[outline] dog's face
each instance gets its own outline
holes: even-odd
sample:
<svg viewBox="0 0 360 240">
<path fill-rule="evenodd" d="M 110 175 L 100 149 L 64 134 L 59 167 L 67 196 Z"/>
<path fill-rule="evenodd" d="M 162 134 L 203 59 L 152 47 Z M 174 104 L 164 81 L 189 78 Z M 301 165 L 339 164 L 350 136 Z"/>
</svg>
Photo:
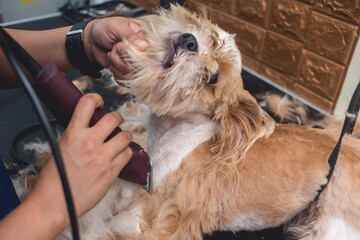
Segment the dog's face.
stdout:
<svg viewBox="0 0 360 240">
<path fill-rule="evenodd" d="M 137 20 L 145 33 L 145 37 L 149 44 L 148 49 L 144 52 L 139 52 L 130 47 L 128 62 L 135 70 L 125 82 L 130 92 L 149 106 L 153 113 L 159 116 L 164 115 L 176 116 L 186 113 L 199 113 L 204 114 L 219 124 L 213 139 L 216 144 L 213 145 L 213 152 L 225 158 L 233 158 L 234 150 L 241 155 L 255 140 L 272 132 L 274 126 L 272 120 L 259 106 L 256 101 L 248 92 L 244 90 L 241 75 L 241 56 L 234 39 L 234 35 L 226 32 L 206 19 L 196 15 L 179 6 L 172 6 L 170 10 L 159 10 L 157 14 L 143 17 Z"/>
<path fill-rule="evenodd" d="M 187 112 L 197 112 L 210 113 L 214 111 L 217 98 L 233 98 L 235 89 L 239 90 L 243 88 L 240 74 L 241 70 L 241 57 L 234 40 L 234 36 L 224 31 L 206 19 L 197 16 L 178 6 L 172 6 L 170 10 L 159 10 L 156 15 L 141 17 L 138 21 L 146 35 L 146 39 L 149 43 L 148 49 L 144 52 L 129 51 L 130 58 L 129 62 L 135 69 L 135 74 L 130 76 L 130 88 L 136 96 L 144 101 L 156 115 L 177 115 Z"/>
</svg>

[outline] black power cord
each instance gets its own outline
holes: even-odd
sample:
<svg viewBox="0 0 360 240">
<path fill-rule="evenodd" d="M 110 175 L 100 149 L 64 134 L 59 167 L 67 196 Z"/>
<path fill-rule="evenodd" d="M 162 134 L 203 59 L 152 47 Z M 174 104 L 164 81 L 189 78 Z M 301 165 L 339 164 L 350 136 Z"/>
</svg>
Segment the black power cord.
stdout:
<svg viewBox="0 0 360 240">
<path fill-rule="evenodd" d="M 11 51 L 9 45 L 14 46 L 14 41 L 5 31 L 1 26 L 0 29 L 0 44 L 2 48 L 4 53 L 8 59 L 14 70 L 17 75 L 22 82 L 36 110 L 38 115 L 42 122 L 47 136 L 51 147 L 52 151 L 58 170 L 63 188 L 64 193 L 70 219 L 72 231 L 73 239 L 78 240 L 80 239 L 79 234 L 76 215 L 72 197 L 69 184 L 67 178 L 65 169 L 63 163 L 58 144 L 55 137 L 53 132 L 40 101 L 33 88 L 30 82 L 21 68 L 15 57 Z M 9 41 L 12 44 L 8 44 Z M 11 38 L 11 41 L 8 39 Z"/>
</svg>

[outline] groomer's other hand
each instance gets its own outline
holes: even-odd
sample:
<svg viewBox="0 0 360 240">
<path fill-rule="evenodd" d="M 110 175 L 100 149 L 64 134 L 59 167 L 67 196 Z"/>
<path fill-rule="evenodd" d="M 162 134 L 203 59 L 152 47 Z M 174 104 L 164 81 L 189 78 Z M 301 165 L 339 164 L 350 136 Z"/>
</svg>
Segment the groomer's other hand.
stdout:
<svg viewBox="0 0 360 240">
<path fill-rule="evenodd" d="M 108 113 L 93 126 L 89 128 L 89 123 L 95 109 L 103 105 L 103 99 L 97 94 L 88 94 L 81 98 L 77 105 L 72 118 L 59 144 L 71 190 L 74 201 L 77 217 L 81 216 L 92 208 L 103 198 L 110 187 L 117 177 L 119 173 L 132 156 L 132 151 L 128 146 L 132 139 L 132 134 L 126 131 L 121 132 L 105 143 L 104 141 L 117 126 L 122 122 L 122 118 L 120 114 L 116 112 Z M 69 224 L 69 219 L 67 215 L 67 209 L 61 183 L 54 159 L 52 157 L 46 164 L 42 171 L 31 195 L 36 197 L 40 203 L 42 202 L 46 207 L 45 211 L 54 212 L 55 215 L 60 214 L 64 215 L 67 224 Z"/>
<path fill-rule="evenodd" d="M 94 20 L 88 23 L 84 30 L 84 44 L 89 60 L 96 61 L 105 67 L 110 67 L 115 76 L 115 79 L 122 79 L 123 76 L 131 72 L 132 70 L 127 64 L 123 62 L 122 58 L 126 53 L 126 43 L 133 45 L 138 51 L 145 51 L 149 45 L 143 38 L 144 33 L 141 30 L 139 25 L 133 21 L 133 20 L 121 17 L 112 17 L 110 18 L 106 18 Z"/>
</svg>

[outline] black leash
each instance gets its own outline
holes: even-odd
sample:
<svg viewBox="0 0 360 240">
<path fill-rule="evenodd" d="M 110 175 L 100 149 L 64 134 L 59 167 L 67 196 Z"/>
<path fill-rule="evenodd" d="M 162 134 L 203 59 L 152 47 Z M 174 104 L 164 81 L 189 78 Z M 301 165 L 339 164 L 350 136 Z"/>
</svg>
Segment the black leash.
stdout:
<svg viewBox="0 0 360 240">
<path fill-rule="evenodd" d="M 360 106 L 360 84 L 359 82 L 350 102 L 348 109 L 346 113 L 346 117 L 343 126 L 341 134 L 337 143 L 335 147 L 328 160 L 328 165 L 329 163 L 330 168 L 329 172 L 327 176 L 327 183 L 321 186 L 315 199 L 315 201 L 317 201 L 320 195 L 327 186 L 333 174 L 337 161 L 342 141 L 343 138 L 345 134 L 347 134 L 351 135 L 354 129 L 358 115 Z"/>
</svg>

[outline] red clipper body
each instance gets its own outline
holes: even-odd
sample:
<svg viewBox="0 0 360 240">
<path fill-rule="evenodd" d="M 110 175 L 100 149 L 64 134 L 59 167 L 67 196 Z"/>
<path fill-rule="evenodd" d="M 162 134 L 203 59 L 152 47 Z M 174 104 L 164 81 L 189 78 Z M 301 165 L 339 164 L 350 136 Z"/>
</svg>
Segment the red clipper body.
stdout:
<svg viewBox="0 0 360 240">
<path fill-rule="evenodd" d="M 43 67 L 43 68 L 39 73 L 36 80 L 33 80 L 32 84 L 43 102 L 65 128 L 68 125 L 76 105 L 79 100 L 83 95 L 81 92 L 54 63 L 49 63 Z M 133 152 L 133 156 L 128 163 L 119 174 L 119 178 L 142 185 L 150 192 L 151 188 L 151 167 L 152 169 L 151 161 L 148 155 L 142 147 L 132 141 L 129 145 Z M 95 123 L 105 115 L 105 111 L 97 108 L 90 122 L 90 126 L 94 125 Z M 108 140 L 122 130 L 118 127 L 109 135 Z"/>
</svg>

